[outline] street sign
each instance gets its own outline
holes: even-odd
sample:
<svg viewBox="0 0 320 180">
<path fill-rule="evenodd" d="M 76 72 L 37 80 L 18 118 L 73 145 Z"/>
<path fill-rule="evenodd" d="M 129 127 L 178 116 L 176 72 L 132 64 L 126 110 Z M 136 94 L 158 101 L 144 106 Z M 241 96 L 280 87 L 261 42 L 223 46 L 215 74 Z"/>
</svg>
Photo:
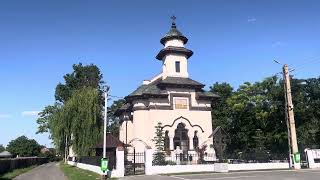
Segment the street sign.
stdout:
<svg viewBox="0 0 320 180">
<path fill-rule="evenodd" d="M 101 161 L 101 170 L 104 172 L 108 171 L 108 158 L 102 158 Z"/>
</svg>

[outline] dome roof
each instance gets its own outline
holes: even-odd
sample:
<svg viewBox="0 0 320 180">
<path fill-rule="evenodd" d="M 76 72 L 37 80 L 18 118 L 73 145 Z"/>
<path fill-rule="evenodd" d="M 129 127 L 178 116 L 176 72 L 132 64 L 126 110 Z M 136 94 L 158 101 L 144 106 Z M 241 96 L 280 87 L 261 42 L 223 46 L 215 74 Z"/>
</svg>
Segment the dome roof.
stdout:
<svg viewBox="0 0 320 180">
<path fill-rule="evenodd" d="M 165 45 L 165 43 L 169 40 L 175 39 L 179 39 L 183 41 L 184 44 L 186 44 L 188 40 L 176 27 L 176 26 L 175 22 L 172 22 L 172 24 L 171 28 L 161 40 L 160 39 L 161 44 Z"/>
</svg>

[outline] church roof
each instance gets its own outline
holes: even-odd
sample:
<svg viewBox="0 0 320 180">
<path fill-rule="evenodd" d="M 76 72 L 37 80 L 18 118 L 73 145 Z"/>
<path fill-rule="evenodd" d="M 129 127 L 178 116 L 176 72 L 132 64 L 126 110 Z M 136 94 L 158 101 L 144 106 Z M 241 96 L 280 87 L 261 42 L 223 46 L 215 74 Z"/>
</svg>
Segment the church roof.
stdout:
<svg viewBox="0 0 320 180">
<path fill-rule="evenodd" d="M 138 98 L 161 97 L 168 97 L 168 93 L 165 89 L 166 87 L 183 88 L 187 88 L 196 89 L 198 99 L 203 99 L 210 98 L 208 99 L 220 97 L 219 96 L 213 93 L 203 91 L 202 89 L 205 85 L 189 78 L 175 77 L 168 77 L 164 79 L 159 78 L 159 80 L 157 80 L 151 83 L 146 85 L 146 84 L 142 85 L 126 97 L 125 98 L 126 100 L 130 100 Z M 124 107 L 122 108 L 126 108 L 128 107 Z"/>
<path fill-rule="evenodd" d="M 189 78 L 175 77 L 168 77 L 166 78 L 159 83 L 160 86 L 185 86 L 199 88 L 203 88 L 205 85 L 201 83 L 196 81 Z"/>
<path fill-rule="evenodd" d="M 186 44 L 188 40 L 176 27 L 176 26 L 175 22 L 172 22 L 172 24 L 171 28 L 161 40 L 160 39 L 161 44 L 165 45 L 165 43 L 169 40 L 175 39 L 179 39 L 183 41 L 184 44 Z"/>
<path fill-rule="evenodd" d="M 156 59 L 161 60 L 162 60 L 164 56 L 171 53 L 182 54 L 186 56 L 188 58 L 192 56 L 193 55 L 193 51 L 190 50 L 186 48 L 182 47 L 179 47 L 169 46 L 165 48 L 160 51 L 156 57 Z"/>
</svg>

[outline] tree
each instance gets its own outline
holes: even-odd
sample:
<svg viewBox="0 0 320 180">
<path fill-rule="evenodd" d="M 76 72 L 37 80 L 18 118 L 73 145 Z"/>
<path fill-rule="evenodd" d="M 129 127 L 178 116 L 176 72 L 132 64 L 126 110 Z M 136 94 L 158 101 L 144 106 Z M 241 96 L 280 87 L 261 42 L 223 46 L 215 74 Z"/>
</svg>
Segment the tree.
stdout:
<svg viewBox="0 0 320 180">
<path fill-rule="evenodd" d="M 224 129 L 225 129 L 229 128 L 231 108 L 229 107 L 227 103 L 227 99 L 231 97 L 233 93 L 233 89 L 230 84 L 226 83 L 220 83 L 216 82 L 213 86 L 210 87 L 210 91 L 219 95 L 220 97 L 219 99 L 212 104 L 212 113 L 213 125 L 213 129 L 219 126 L 220 126 Z"/>
<path fill-rule="evenodd" d="M 58 104 L 56 102 L 56 104 L 52 106 L 50 105 L 45 107 L 44 110 L 39 113 L 39 118 L 37 120 L 38 128 L 38 132 L 37 130 L 36 134 L 46 133 L 50 131 L 49 123 L 50 119 L 52 119 L 54 114 L 57 112 L 58 108 Z"/>
<path fill-rule="evenodd" d="M 74 64 L 73 67 L 73 72 L 64 76 L 65 84 L 59 83 L 56 88 L 55 95 L 56 100 L 59 102 L 63 103 L 70 99 L 75 92 L 76 91 L 85 87 L 90 87 L 98 89 L 100 91 L 100 95 L 102 93 L 102 89 L 104 84 L 103 80 L 103 76 L 97 66 L 92 64 L 85 66 L 84 66 L 80 63 L 78 64 Z"/>
<path fill-rule="evenodd" d="M 0 146 L 0 153 L 6 150 L 6 149 L 1 143 Z"/>
<path fill-rule="evenodd" d="M 115 115 L 116 111 L 120 108 L 125 104 L 125 100 L 124 99 L 120 99 L 115 101 L 114 101 L 112 105 L 108 108 L 108 118 L 109 122 L 108 131 L 112 133 L 115 137 L 119 137 L 119 125 L 120 127 L 119 121 L 119 117 L 118 117 Z"/>
<path fill-rule="evenodd" d="M 156 151 L 154 155 L 153 164 L 156 165 L 165 165 L 166 161 L 165 161 L 164 144 L 164 137 L 163 133 L 162 124 L 160 121 L 155 127 L 156 130 L 154 139 L 153 140 L 154 144 L 155 142 Z"/>
<path fill-rule="evenodd" d="M 35 156 L 39 155 L 41 146 L 33 139 L 29 139 L 25 136 L 20 136 L 14 140 L 10 141 L 7 147 L 7 149 L 11 154 L 16 155 L 22 157 L 26 157 Z"/>
<path fill-rule="evenodd" d="M 66 154 L 68 149 L 72 144 L 72 141 L 76 142 L 73 147 L 81 155 L 90 153 L 87 146 L 89 146 L 98 141 L 96 139 L 100 134 L 103 106 L 103 100 L 102 91 L 104 87 L 104 83 L 102 80 L 103 76 L 98 67 L 92 64 L 84 66 L 80 63 L 73 65 L 73 72 L 65 75 L 64 78 L 65 82 L 57 85 L 55 93 L 55 97 L 56 101 L 54 105 L 47 106 L 39 115 L 40 116 L 37 120 L 38 126 L 38 133 L 50 133 L 50 137 L 59 153 Z M 80 133 L 81 130 L 86 130 L 85 134 Z M 88 140 L 84 140 L 84 136 L 87 136 Z M 83 143 L 89 143 L 86 145 Z"/>
<path fill-rule="evenodd" d="M 77 153 L 78 156 L 87 156 L 92 154 L 92 147 L 98 143 L 101 138 L 102 116 L 101 101 L 98 90 L 90 87 L 88 87 L 77 91 L 65 104 L 63 113 L 70 120 L 71 124 L 70 123 L 71 129 L 71 142 L 73 146 L 73 150 Z"/>
</svg>

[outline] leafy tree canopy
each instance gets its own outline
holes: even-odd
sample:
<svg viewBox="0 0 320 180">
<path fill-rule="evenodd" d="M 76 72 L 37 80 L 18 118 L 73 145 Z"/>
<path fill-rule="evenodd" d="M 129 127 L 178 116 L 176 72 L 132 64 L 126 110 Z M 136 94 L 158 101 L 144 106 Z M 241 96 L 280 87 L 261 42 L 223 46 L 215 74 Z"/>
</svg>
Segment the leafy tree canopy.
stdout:
<svg viewBox="0 0 320 180">
<path fill-rule="evenodd" d="M 221 97 L 218 101 L 213 103 L 212 118 L 213 116 L 213 127 L 222 126 L 229 134 L 231 138 L 231 143 L 227 146 L 228 153 L 243 152 L 261 152 L 261 151 L 273 153 L 288 153 L 287 127 L 285 119 L 283 81 L 275 76 L 267 78 L 260 82 L 252 83 L 247 82 L 239 86 L 237 90 L 233 90 L 230 84 L 226 83 L 216 83 L 211 87 L 211 91 L 220 95 Z M 291 82 L 295 116 L 298 138 L 299 147 L 302 152 L 305 147 L 314 148 L 319 147 L 320 123 L 320 78 L 302 79 L 298 79 L 292 78 Z"/>
<path fill-rule="evenodd" d="M 6 149 L 1 143 L 0 145 L 0 152 L 2 152 L 6 150 Z"/>
<path fill-rule="evenodd" d="M 11 154 L 20 156 L 21 157 L 28 157 L 35 156 L 39 155 L 41 146 L 33 139 L 29 139 L 25 136 L 21 136 L 9 142 L 8 146 L 7 147 L 7 152 L 8 150 Z"/>
<path fill-rule="evenodd" d="M 65 102 L 72 97 L 73 93 L 77 90 L 81 89 L 85 87 L 90 87 L 102 90 L 104 82 L 103 81 L 103 76 L 97 66 L 92 64 L 90 65 L 84 66 L 80 63 L 78 64 L 74 64 L 73 67 L 73 72 L 64 76 L 65 84 L 59 83 L 56 88 L 55 97 L 58 102 Z"/>
</svg>

